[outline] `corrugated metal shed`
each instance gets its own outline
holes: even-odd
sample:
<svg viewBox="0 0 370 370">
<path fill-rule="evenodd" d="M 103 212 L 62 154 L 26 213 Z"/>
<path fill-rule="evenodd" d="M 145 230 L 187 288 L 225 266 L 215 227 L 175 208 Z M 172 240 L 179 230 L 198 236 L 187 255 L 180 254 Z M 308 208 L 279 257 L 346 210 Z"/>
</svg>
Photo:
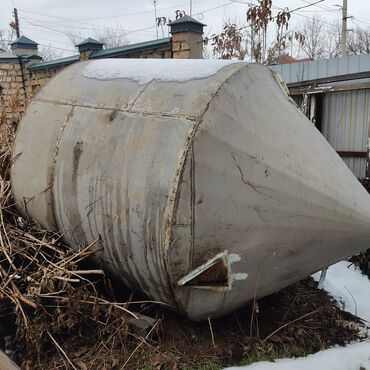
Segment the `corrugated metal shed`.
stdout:
<svg viewBox="0 0 370 370">
<path fill-rule="evenodd" d="M 364 152 L 367 148 L 367 140 L 369 125 L 369 90 L 353 90 L 355 91 L 339 92 L 324 94 L 323 99 L 322 133 L 337 152 Z M 342 158 L 345 162 L 358 178 L 363 178 L 366 171 L 367 158 L 350 156 Z"/>
<path fill-rule="evenodd" d="M 368 157 L 366 153 L 368 149 L 370 82 L 366 77 L 370 77 L 370 55 L 359 55 L 325 60 L 304 62 L 272 66 L 271 68 L 279 73 L 290 88 L 295 90 L 294 100 L 300 105 L 309 104 L 314 107 L 315 112 L 310 111 L 308 115 L 315 118 L 316 125 L 328 141 L 342 158 L 347 165 L 359 179 L 366 178 Z M 303 92 L 298 92 L 301 87 Z"/>
<path fill-rule="evenodd" d="M 303 62 L 271 66 L 272 69 L 279 73 L 287 84 L 318 79 L 324 79 L 324 78 L 370 71 L 370 54 L 365 55 L 356 55 L 338 58 L 320 60 L 316 61 Z"/>
</svg>

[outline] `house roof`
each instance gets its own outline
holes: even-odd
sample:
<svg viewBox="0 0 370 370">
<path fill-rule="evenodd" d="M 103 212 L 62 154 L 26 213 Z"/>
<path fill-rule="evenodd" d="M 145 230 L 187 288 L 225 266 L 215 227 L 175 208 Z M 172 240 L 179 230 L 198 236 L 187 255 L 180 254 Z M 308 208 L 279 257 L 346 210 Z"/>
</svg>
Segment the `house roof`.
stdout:
<svg viewBox="0 0 370 370">
<path fill-rule="evenodd" d="M 34 41 L 25 36 L 22 35 L 13 42 L 11 44 L 12 46 L 17 44 L 21 45 L 25 45 L 37 47 L 38 43 L 37 43 Z"/>
</svg>

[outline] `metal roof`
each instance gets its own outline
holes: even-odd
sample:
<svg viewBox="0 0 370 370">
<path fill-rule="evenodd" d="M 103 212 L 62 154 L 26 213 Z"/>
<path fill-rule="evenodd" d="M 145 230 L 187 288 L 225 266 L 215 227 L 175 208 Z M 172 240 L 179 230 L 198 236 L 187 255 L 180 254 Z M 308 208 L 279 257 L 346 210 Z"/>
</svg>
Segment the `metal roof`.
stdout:
<svg viewBox="0 0 370 370">
<path fill-rule="evenodd" d="M 170 45 L 171 38 L 166 38 L 144 42 L 134 44 L 126 45 L 119 47 L 97 51 L 92 54 L 90 59 L 92 59 L 111 57 L 128 54 L 133 52 L 137 52 L 142 51 L 148 49 L 159 47 Z"/>
<path fill-rule="evenodd" d="M 42 58 L 40 56 L 36 55 L 27 56 L 27 55 L 18 56 L 14 54 L 5 52 L 1 53 L 0 54 L 0 62 L 3 63 L 19 63 L 19 60 L 26 62 L 30 60 L 41 60 Z"/>
<path fill-rule="evenodd" d="M 296 95 L 320 93 L 320 112 L 315 114 L 315 120 L 318 116 L 322 134 L 341 157 L 357 178 L 362 179 L 366 177 L 367 161 L 367 145 L 369 125 L 370 90 L 369 86 L 370 70 L 370 54 L 357 55 L 314 61 L 300 62 L 270 66 L 275 71 L 279 73 L 290 89 L 291 94 Z M 340 87 L 341 90 L 334 91 L 334 87 Z"/>
<path fill-rule="evenodd" d="M 193 23 L 198 24 L 203 26 L 207 26 L 206 25 L 193 18 L 188 15 L 184 15 L 186 16 L 181 17 L 174 21 L 169 24 L 172 25 L 173 25 L 185 23 Z"/>
<path fill-rule="evenodd" d="M 22 35 L 13 42 L 12 41 L 11 45 L 22 44 L 32 46 L 36 46 L 39 44 L 25 36 Z"/>
<path fill-rule="evenodd" d="M 0 53 L 0 59 L 17 59 L 19 58 L 15 55 L 10 53 L 5 52 L 1 52 L 3 53 Z"/>
<path fill-rule="evenodd" d="M 43 62 L 35 64 L 30 65 L 28 68 L 30 70 L 36 70 L 46 68 L 50 68 L 63 65 L 67 65 L 72 64 L 78 61 L 79 61 L 80 55 L 75 55 L 73 56 L 67 57 L 50 61 Z"/>
<path fill-rule="evenodd" d="M 203 33 L 203 29 L 206 25 L 200 22 L 189 16 L 184 16 L 180 18 L 179 18 L 173 22 L 170 23 L 170 30 L 171 34 L 173 34 L 183 32 L 193 32 L 201 34 Z"/>
<path fill-rule="evenodd" d="M 164 39 L 155 40 L 144 42 L 108 49 L 96 51 L 90 56 L 90 59 L 108 58 L 111 57 L 128 54 L 134 52 L 139 52 L 148 49 L 170 45 L 171 38 L 162 38 Z M 68 65 L 79 61 L 80 55 L 74 55 L 74 56 L 63 58 L 45 62 L 34 64 L 28 67 L 29 70 L 36 70 L 46 68 L 50 68 L 62 65 Z"/>
<path fill-rule="evenodd" d="M 74 46 L 78 46 L 76 47 L 87 44 L 92 44 L 103 45 L 105 44 L 97 40 L 90 37 L 77 44 Z"/>
<path fill-rule="evenodd" d="M 370 54 L 366 54 L 364 55 L 355 55 L 344 57 L 320 60 L 316 61 L 300 62 L 270 66 L 271 68 L 279 73 L 287 84 L 313 80 L 324 78 L 361 73 L 370 71 Z"/>
</svg>

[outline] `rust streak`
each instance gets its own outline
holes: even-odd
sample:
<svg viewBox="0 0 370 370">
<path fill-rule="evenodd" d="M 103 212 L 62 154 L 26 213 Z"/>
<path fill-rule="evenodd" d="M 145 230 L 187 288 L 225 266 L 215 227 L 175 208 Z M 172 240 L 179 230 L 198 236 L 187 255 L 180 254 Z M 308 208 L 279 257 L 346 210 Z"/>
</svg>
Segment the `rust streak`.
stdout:
<svg viewBox="0 0 370 370">
<path fill-rule="evenodd" d="M 60 227 L 57 221 L 55 205 L 55 196 L 53 188 L 54 178 L 55 180 L 55 175 L 56 163 L 58 158 L 60 146 L 63 136 L 66 127 L 70 119 L 73 115 L 74 111 L 74 107 L 73 105 L 65 120 L 59 130 L 55 144 L 52 162 L 48 175 L 48 179 L 50 191 L 50 203 L 51 213 L 50 217 L 59 229 Z"/>
</svg>

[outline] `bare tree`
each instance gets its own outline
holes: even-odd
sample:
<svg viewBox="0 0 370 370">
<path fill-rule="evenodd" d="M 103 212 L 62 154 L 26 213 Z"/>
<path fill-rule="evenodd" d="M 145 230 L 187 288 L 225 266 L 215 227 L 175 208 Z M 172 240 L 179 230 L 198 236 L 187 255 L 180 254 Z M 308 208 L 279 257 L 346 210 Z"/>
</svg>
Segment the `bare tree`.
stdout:
<svg viewBox="0 0 370 370">
<path fill-rule="evenodd" d="M 121 46 L 126 45 L 129 43 L 126 32 L 118 23 L 115 27 L 106 27 L 102 29 L 94 29 L 91 35 L 86 35 L 80 32 L 79 33 L 72 30 L 72 32 L 67 31 L 68 38 L 74 46 L 76 45 L 84 39 L 90 36 L 101 42 L 105 44 L 105 48 L 112 48 Z"/>
<path fill-rule="evenodd" d="M 280 54 L 281 56 L 281 46 L 279 45 L 280 44 L 276 42 L 270 46 L 267 51 L 266 62 L 267 65 L 269 65 L 273 63 L 274 62 L 276 62 L 279 56 Z"/>
<path fill-rule="evenodd" d="M 301 27 L 298 27 L 298 31 L 305 36 L 304 43 L 302 43 L 301 48 L 305 55 L 313 59 L 333 58 L 341 56 L 341 48 L 340 44 L 341 36 L 341 24 L 338 20 L 332 23 L 328 23 L 326 19 L 316 13 L 312 18 L 307 18 L 304 22 Z"/>
<path fill-rule="evenodd" d="M 286 43 L 285 42 L 282 46 L 280 42 L 275 41 L 272 45 L 268 48 L 266 57 L 265 64 L 269 65 L 273 63 L 278 61 L 279 56 L 284 55 L 288 47 L 288 44 Z"/>
<path fill-rule="evenodd" d="M 85 39 L 86 37 L 82 32 L 78 32 L 78 33 L 74 30 L 70 31 L 66 30 L 66 33 L 68 38 L 72 44 L 74 46 L 75 46 Z"/>
<path fill-rule="evenodd" d="M 105 44 L 105 48 L 112 48 L 121 46 L 126 45 L 130 42 L 129 41 L 127 37 L 126 32 L 121 26 L 117 24 L 115 27 L 107 27 L 103 29 L 98 29 L 94 30 L 94 34 L 93 37 L 99 41 Z"/>
<path fill-rule="evenodd" d="M 325 57 L 330 58 L 335 58 L 340 56 L 341 54 L 341 22 L 338 20 L 333 23 L 328 25 L 327 24 L 325 35 L 323 36 L 325 39 L 326 50 Z"/>
<path fill-rule="evenodd" d="M 301 44 L 304 40 L 304 36 L 298 32 L 295 32 L 289 36 L 288 29 L 291 16 L 291 12 L 287 9 L 280 11 L 274 16 L 272 14 L 272 0 L 259 0 L 257 5 L 249 4 L 246 16 L 251 28 L 252 34 L 257 36 L 257 42 L 253 41 L 252 53 L 256 62 L 266 63 L 269 49 L 273 50 L 277 49 L 279 53 L 287 47 L 287 43 L 293 41 L 293 38 Z M 276 29 L 275 40 L 272 46 L 272 49 L 268 47 L 267 40 L 267 31 L 270 24 L 276 24 Z"/>
<path fill-rule="evenodd" d="M 370 52 L 370 27 L 355 26 L 357 27 L 348 35 L 347 44 L 349 54 L 359 55 L 362 54 L 369 54 Z"/>
<path fill-rule="evenodd" d="M 212 48 L 212 52 L 214 57 L 221 59 L 226 59 L 230 60 L 233 59 L 244 60 L 247 50 L 246 43 L 244 35 L 242 31 L 245 28 L 228 19 L 224 20 L 223 31 L 219 34 L 214 34 L 209 38 L 206 37 L 204 40 L 205 45 L 210 44 Z"/>
<path fill-rule="evenodd" d="M 5 51 L 9 51 L 10 49 L 10 45 L 14 40 L 15 42 L 16 36 L 15 31 L 12 29 L 0 29 L 0 49 L 4 50 Z"/>
<path fill-rule="evenodd" d="M 305 36 L 305 41 L 302 48 L 306 55 L 314 59 L 329 58 L 339 57 L 341 54 L 340 40 L 341 42 L 341 25 L 339 21 L 329 24 L 321 17 L 315 14 L 313 18 L 310 18 L 305 21 L 300 30 Z M 350 55 L 370 54 L 370 27 L 356 26 L 353 30 L 349 32 L 347 40 L 347 48 Z"/>
<path fill-rule="evenodd" d="M 303 23 L 299 30 L 299 32 L 305 36 L 305 40 L 301 47 L 303 51 L 309 58 L 316 59 L 322 59 L 325 55 L 327 49 L 326 40 L 327 39 L 325 25 L 324 25 L 322 17 L 316 13 L 311 17 L 307 18 Z"/>
<path fill-rule="evenodd" d="M 279 12 L 275 15 L 272 14 L 272 0 L 258 0 L 257 4 L 247 3 L 246 19 L 249 25 L 242 27 L 238 27 L 234 24 L 224 25 L 223 31 L 219 34 L 216 34 L 211 37 L 211 41 L 214 46 L 214 55 L 226 59 L 238 57 L 243 59 L 246 53 L 249 49 L 248 44 L 250 45 L 250 51 L 251 59 L 262 63 L 266 63 L 268 55 L 269 57 L 277 50 L 277 54 L 286 49 L 288 42 L 292 42 L 294 39 L 300 43 L 304 40 L 303 36 L 297 32 L 292 33 L 288 36 L 288 30 L 291 13 L 288 9 Z M 268 28 L 273 23 L 276 27 L 275 40 L 271 49 L 268 45 L 267 34 Z M 247 40 L 241 31 L 248 27 L 250 31 Z M 269 48 L 272 51 L 268 54 Z M 244 54 L 240 54 L 241 49 Z M 246 46 L 243 49 L 242 45 Z"/>
<path fill-rule="evenodd" d="M 46 46 L 42 46 L 42 47 L 38 49 L 38 54 L 41 58 L 42 56 L 43 61 L 48 61 L 57 59 L 62 58 L 63 54 L 62 52 L 59 52 L 54 48 L 50 45 Z"/>
</svg>

